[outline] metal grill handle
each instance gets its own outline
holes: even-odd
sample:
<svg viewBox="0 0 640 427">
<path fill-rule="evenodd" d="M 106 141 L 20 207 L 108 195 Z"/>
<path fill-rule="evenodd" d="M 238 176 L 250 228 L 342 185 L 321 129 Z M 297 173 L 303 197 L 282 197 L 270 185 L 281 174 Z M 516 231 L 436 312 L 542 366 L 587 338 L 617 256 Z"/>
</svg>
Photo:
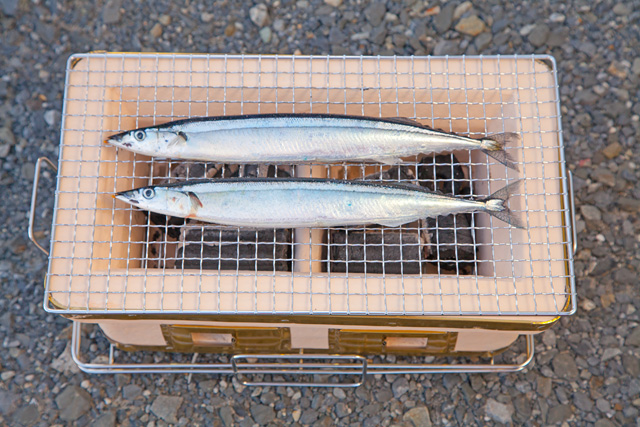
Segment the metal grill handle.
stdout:
<svg viewBox="0 0 640 427">
<path fill-rule="evenodd" d="M 303 354 L 260 354 L 256 355 L 236 355 L 231 358 L 231 362 L 235 375 L 244 386 L 298 386 L 321 387 L 338 387 L 342 388 L 357 387 L 363 384 L 367 371 L 367 358 L 357 355 L 325 355 Z M 246 381 L 242 376 L 247 374 L 306 375 L 325 375 L 358 376 L 360 380 L 350 383 L 307 382 L 267 381 Z M 260 362 L 260 360 L 295 360 L 292 362 Z M 322 363 L 309 363 L 304 360 L 326 360 Z M 252 363 L 250 359 L 257 359 Z M 348 361 L 356 363 L 344 363 Z"/>
<path fill-rule="evenodd" d="M 30 209 L 29 213 L 28 232 L 29 239 L 43 252 L 48 256 L 49 254 L 48 250 L 38 243 L 34 235 L 34 229 L 35 211 L 37 202 L 40 174 L 42 164 L 45 163 L 49 165 L 54 171 L 57 171 L 57 167 L 51 160 L 46 157 L 39 157 L 36 163 L 33 182 L 33 186 Z"/>
</svg>

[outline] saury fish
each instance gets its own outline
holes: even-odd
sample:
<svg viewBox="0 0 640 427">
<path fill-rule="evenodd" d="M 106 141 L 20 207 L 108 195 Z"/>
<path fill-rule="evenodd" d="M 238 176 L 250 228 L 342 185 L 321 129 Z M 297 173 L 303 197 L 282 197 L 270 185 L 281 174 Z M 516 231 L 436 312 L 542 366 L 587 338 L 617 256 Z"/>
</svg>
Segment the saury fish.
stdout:
<svg viewBox="0 0 640 427">
<path fill-rule="evenodd" d="M 329 162 L 344 161 L 376 161 L 387 164 L 398 163 L 401 157 L 437 152 L 469 149 L 480 150 L 512 169 L 517 169 L 513 161 L 504 150 L 505 145 L 512 145 L 520 139 L 517 133 L 503 133 L 475 139 L 431 128 L 409 119 L 379 118 L 322 114 L 263 114 L 259 115 L 225 116 L 187 119 L 123 132 L 109 137 L 106 142 L 144 155 L 228 163 L 291 163 L 311 161 Z"/>
<path fill-rule="evenodd" d="M 171 216 L 190 218 L 208 222 L 241 227 L 272 228 L 321 227 L 373 224 L 397 226 L 423 218 L 459 213 L 485 212 L 517 227 L 522 227 L 518 219 L 514 217 L 504 203 L 520 181 L 511 184 L 482 200 L 472 200 L 430 192 L 416 185 L 383 184 L 370 182 L 320 179 L 290 178 L 233 178 L 231 179 L 195 180 L 166 185 L 149 186 L 118 193 L 113 197 L 143 209 Z"/>
</svg>

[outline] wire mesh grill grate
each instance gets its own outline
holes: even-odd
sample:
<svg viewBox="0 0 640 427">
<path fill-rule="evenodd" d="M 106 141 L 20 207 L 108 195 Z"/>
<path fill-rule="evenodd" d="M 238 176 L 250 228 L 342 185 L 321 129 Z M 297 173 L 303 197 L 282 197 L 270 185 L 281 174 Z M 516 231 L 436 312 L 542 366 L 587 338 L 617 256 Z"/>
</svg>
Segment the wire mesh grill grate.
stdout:
<svg viewBox="0 0 640 427">
<path fill-rule="evenodd" d="M 68 62 L 54 223 L 45 304 L 49 311 L 65 313 L 323 314 L 428 315 L 555 315 L 571 313 L 575 306 L 569 209 L 561 133 L 555 64 L 546 57 L 332 57 L 124 54 L 75 54 Z M 142 156 L 102 144 L 107 136 L 125 130 L 197 116 L 288 112 L 345 114 L 410 118 L 430 126 L 475 137 L 507 131 L 520 133 L 521 145 L 507 148 L 521 170 L 514 172 L 481 153 L 465 151 L 415 156 L 392 166 L 368 163 L 240 165 L 203 163 Z M 272 230 L 237 229 L 144 213 L 111 198 L 113 193 L 139 186 L 195 178 L 233 176 L 317 177 L 411 183 L 463 197 L 483 197 L 518 179 L 523 179 L 522 191 L 510 200 L 510 208 L 528 227 L 522 231 L 480 213 L 427 219 L 395 228 L 375 226 Z"/>
</svg>

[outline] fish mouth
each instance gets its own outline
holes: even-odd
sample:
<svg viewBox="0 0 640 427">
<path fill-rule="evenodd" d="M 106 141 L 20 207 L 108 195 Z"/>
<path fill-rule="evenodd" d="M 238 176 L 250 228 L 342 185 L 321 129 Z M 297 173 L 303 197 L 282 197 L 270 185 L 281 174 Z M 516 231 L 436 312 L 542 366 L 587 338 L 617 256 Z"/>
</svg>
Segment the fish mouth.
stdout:
<svg viewBox="0 0 640 427">
<path fill-rule="evenodd" d="M 116 193 L 112 196 L 116 199 L 130 204 L 137 205 L 139 204 L 139 200 L 136 199 L 134 191 L 130 190 L 129 191 L 125 191 Z"/>
<path fill-rule="evenodd" d="M 128 134 L 129 132 L 130 131 L 126 131 L 110 136 L 106 139 L 104 141 L 105 144 L 110 144 L 118 146 L 124 146 L 126 145 L 131 146 L 131 143 L 123 143 L 124 136 Z"/>
</svg>

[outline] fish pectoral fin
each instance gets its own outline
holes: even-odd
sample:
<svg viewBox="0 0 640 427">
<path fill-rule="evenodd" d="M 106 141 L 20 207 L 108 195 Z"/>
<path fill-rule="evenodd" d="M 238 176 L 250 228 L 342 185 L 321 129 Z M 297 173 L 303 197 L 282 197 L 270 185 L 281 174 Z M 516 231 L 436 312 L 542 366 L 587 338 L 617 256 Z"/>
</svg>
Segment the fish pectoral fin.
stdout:
<svg viewBox="0 0 640 427">
<path fill-rule="evenodd" d="M 387 165 L 395 165 L 400 163 L 404 160 L 398 157 L 374 157 L 370 160 L 374 161 Z"/>
<path fill-rule="evenodd" d="M 180 131 L 179 131 L 175 133 L 175 137 L 173 139 L 168 145 L 168 147 L 174 147 L 178 145 L 181 145 L 186 143 L 188 139 L 188 137 L 184 132 Z"/>
<path fill-rule="evenodd" d="M 202 207 L 203 207 L 203 204 L 196 194 L 193 192 L 190 191 L 186 193 L 189 197 L 191 201 L 193 206 Z"/>
</svg>

